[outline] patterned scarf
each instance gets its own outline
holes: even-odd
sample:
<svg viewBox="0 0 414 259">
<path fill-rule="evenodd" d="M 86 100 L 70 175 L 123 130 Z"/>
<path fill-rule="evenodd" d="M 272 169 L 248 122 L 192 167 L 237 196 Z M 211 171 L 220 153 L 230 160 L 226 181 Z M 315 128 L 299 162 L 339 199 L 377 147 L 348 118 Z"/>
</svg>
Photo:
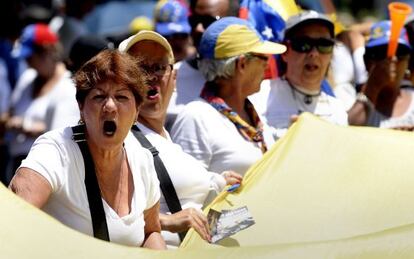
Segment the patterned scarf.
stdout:
<svg viewBox="0 0 414 259">
<path fill-rule="evenodd" d="M 245 121 L 234 111 L 226 104 L 222 98 L 216 96 L 215 89 L 215 84 L 211 83 L 206 83 L 200 95 L 201 99 L 202 98 L 215 108 L 218 111 L 229 119 L 235 125 L 239 132 L 246 140 L 258 143 L 261 149 L 262 153 L 266 153 L 267 149 L 263 136 L 263 123 L 261 122 L 259 117 L 251 102 L 247 98 L 245 101 L 245 105 L 244 107 L 248 115 L 253 122 L 255 127 L 251 126 Z"/>
</svg>

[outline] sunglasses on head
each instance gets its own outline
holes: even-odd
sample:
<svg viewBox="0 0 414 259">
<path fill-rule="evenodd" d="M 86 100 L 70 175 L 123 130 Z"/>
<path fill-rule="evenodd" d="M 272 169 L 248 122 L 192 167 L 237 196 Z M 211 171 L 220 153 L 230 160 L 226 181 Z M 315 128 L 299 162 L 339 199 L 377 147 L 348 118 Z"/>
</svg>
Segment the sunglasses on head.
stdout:
<svg viewBox="0 0 414 259">
<path fill-rule="evenodd" d="M 188 20 L 190 24 L 191 27 L 194 28 L 199 24 L 201 23 L 205 29 L 213 23 L 221 18 L 220 16 L 201 15 L 190 15 L 188 18 Z"/>
<path fill-rule="evenodd" d="M 379 61 L 383 60 L 387 58 L 387 53 L 388 45 L 381 45 L 383 46 L 378 46 L 374 47 L 366 48 L 365 53 L 364 55 L 366 59 L 375 61 Z M 409 57 L 410 53 L 409 49 L 403 45 L 399 45 L 397 49 L 396 56 L 399 60 L 405 59 Z"/>
<path fill-rule="evenodd" d="M 333 52 L 334 42 L 335 44 L 334 40 L 327 38 L 318 38 L 303 37 L 299 38 L 294 38 L 289 40 L 288 42 L 293 50 L 300 53 L 309 53 L 314 48 L 316 48 L 319 53 L 324 54 L 329 54 Z"/>
</svg>

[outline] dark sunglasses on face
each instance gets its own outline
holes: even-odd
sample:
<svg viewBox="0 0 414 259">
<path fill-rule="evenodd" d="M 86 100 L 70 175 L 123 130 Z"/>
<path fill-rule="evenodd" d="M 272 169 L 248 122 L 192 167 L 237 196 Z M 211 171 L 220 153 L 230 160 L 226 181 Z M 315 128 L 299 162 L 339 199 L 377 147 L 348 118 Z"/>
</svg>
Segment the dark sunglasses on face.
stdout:
<svg viewBox="0 0 414 259">
<path fill-rule="evenodd" d="M 387 53 L 388 45 L 383 45 L 381 46 L 366 48 L 364 56 L 366 59 L 375 61 L 379 61 L 383 60 L 387 58 Z M 396 58 L 397 56 L 398 60 L 408 59 L 410 54 L 410 50 L 406 47 L 403 45 L 399 45 L 396 54 Z"/>
<path fill-rule="evenodd" d="M 192 15 L 188 17 L 188 21 L 189 21 L 191 27 L 194 28 L 199 24 L 201 23 L 205 29 L 214 22 L 220 19 L 222 17 L 218 16 L 202 15 Z"/>
<path fill-rule="evenodd" d="M 294 38 L 289 40 L 288 42 L 293 50 L 300 53 L 309 53 L 314 48 L 316 48 L 319 53 L 324 54 L 329 54 L 333 52 L 334 42 L 335 44 L 334 40 L 327 38 L 318 38 L 303 37 L 299 38 Z"/>
<path fill-rule="evenodd" d="M 261 60 L 267 62 L 269 58 L 268 56 L 261 55 L 253 53 L 248 53 L 244 55 L 248 58 L 256 58 Z"/>
<path fill-rule="evenodd" d="M 167 72 L 171 72 L 173 70 L 173 66 L 172 64 L 162 65 L 156 64 L 152 65 L 146 64 L 142 64 L 141 67 L 148 75 L 154 75 L 160 77 L 164 76 Z"/>
</svg>

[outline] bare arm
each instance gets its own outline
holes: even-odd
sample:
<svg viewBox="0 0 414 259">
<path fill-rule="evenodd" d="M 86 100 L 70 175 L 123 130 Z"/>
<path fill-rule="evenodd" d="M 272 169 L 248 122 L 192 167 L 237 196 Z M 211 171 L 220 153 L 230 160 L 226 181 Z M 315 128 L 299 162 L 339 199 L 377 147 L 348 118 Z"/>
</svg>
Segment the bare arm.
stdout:
<svg viewBox="0 0 414 259">
<path fill-rule="evenodd" d="M 9 186 L 9 189 L 22 198 L 33 205 L 39 208 L 42 208 L 49 198 L 52 192 L 52 188 L 48 181 L 42 176 L 34 170 L 27 168 L 18 169 Z"/>
<path fill-rule="evenodd" d="M 154 206 L 144 212 L 145 227 L 144 232 L 145 230 L 145 238 L 142 247 L 161 250 L 166 249 L 166 245 L 160 233 L 161 231 L 161 226 L 159 218 L 159 209 L 160 205 L 158 201 Z"/>
<path fill-rule="evenodd" d="M 396 81 L 396 64 L 397 60 L 394 58 L 376 62 L 371 65 L 368 80 L 366 84 L 362 89 L 362 93 L 365 94 L 369 101 L 365 103 L 357 100 L 348 112 L 348 121 L 350 125 L 365 125 L 369 117 L 370 113 L 373 109 L 380 110 L 380 111 L 385 109 L 382 109 L 383 104 L 378 102 L 378 97 L 381 91 L 387 88 L 394 87 L 400 83 Z"/>
<path fill-rule="evenodd" d="M 7 121 L 5 126 L 8 130 L 12 130 L 17 132 L 22 133 L 30 137 L 37 137 L 46 132 L 46 124 L 43 122 L 36 121 L 31 123 L 30 126 L 24 125 L 23 121 L 23 117 L 19 116 L 11 116 Z"/>
</svg>

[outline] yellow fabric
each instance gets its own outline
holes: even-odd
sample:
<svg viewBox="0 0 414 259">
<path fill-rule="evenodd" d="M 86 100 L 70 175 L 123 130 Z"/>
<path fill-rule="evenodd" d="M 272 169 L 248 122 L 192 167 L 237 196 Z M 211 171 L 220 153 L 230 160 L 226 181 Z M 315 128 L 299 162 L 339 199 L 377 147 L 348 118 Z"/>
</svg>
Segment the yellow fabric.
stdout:
<svg viewBox="0 0 414 259">
<path fill-rule="evenodd" d="M 215 58 L 219 59 L 232 57 L 251 52 L 266 54 L 278 54 L 282 53 L 286 51 L 286 47 L 280 44 L 272 42 L 262 42 L 257 34 L 252 30 L 243 25 L 237 24 L 230 25 L 221 32 L 217 39 L 215 50 Z M 234 40 L 237 39 L 237 42 Z"/>
<path fill-rule="evenodd" d="M 410 133 L 370 128 L 342 127 L 330 124 L 306 113 L 273 148 L 257 163 L 249 170 L 243 183 L 243 188 L 234 194 L 223 193 L 209 206 L 217 210 L 232 209 L 246 205 L 256 221 L 255 225 L 222 242 L 223 246 L 245 246 L 320 243 L 343 242 L 353 239 L 357 240 L 365 236 L 376 237 L 385 232 L 396 233 L 403 228 L 412 227 L 414 217 L 412 201 L 414 197 L 414 161 L 413 157 L 414 143 L 414 135 Z M 182 247 L 203 248 L 208 246 L 192 231 L 183 242 Z"/>
<path fill-rule="evenodd" d="M 291 16 L 299 13 L 299 9 L 294 0 L 264 0 L 264 2 L 268 5 L 272 7 L 272 9 L 277 10 L 278 13 L 285 21 Z"/>
<path fill-rule="evenodd" d="M 346 29 L 344 25 L 339 21 L 337 16 L 336 13 L 330 13 L 332 14 L 327 14 L 328 16 L 334 24 L 334 34 L 337 35 L 342 32 Z"/>
<path fill-rule="evenodd" d="M 131 34 L 135 34 L 140 31 L 143 30 L 153 30 L 154 28 L 153 22 L 148 18 L 145 16 L 139 16 L 135 18 L 130 22 L 129 27 Z"/>
<path fill-rule="evenodd" d="M 414 172 L 414 135 L 409 133 L 367 128 L 333 126 L 305 113 L 282 139 L 258 162 L 251 168 L 245 178 L 241 189 L 235 194 L 222 193 L 211 206 L 216 209 L 234 208 L 247 205 L 255 220 L 256 224 L 223 241 L 218 245 L 211 245 L 201 240 L 195 232 L 191 231 L 178 251 L 154 251 L 146 249 L 126 247 L 94 239 L 64 226 L 49 216 L 25 202 L 0 185 L 0 258 L 198 258 L 396 258 L 414 258 L 414 204 Z"/>
</svg>

